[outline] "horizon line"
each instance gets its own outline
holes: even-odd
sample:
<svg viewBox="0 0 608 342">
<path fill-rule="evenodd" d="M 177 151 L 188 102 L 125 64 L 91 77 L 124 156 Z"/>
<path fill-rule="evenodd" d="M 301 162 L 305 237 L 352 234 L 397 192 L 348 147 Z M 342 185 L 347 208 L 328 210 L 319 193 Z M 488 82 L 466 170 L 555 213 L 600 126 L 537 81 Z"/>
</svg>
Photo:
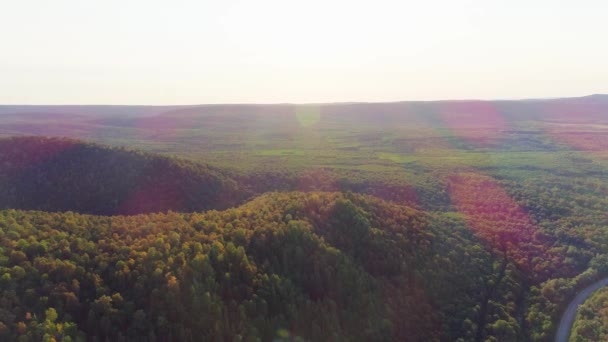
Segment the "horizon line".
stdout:
<svg viewBox="0 0 608 342">
<path fill-rule="evenodd" d="M 98 103 L 80 104 L 71 103 L 57 104 L 6 104 L 0 103 L 0 107 L 19 106 L 24 107 L 28 106 L 33 107 L 54 107 L 69 106 L 76 107 L 80 106 L 85 107 L 187 107 L 210 106 L 225 106 L 229 105 L 238 106 L 271 106 L 292 105 L 299 106 L 330 105 L 353 104 L 378 104 L 401 103 L 412 103 L 445 102 L 485 102 L 508 101 L 525 101 L 546 100 L 577 99 L 598 96 L 604 96 L 608 97 L 608 93 L 593 93 L 588 95 L 574 96 L 536 97 L 512 98 L 493 98 L 489 99 L 469 98 L 454 98 L 426 100 L 398 100 L 376 101 L 343 101 L 321 102 L 239 102 L 230 103 L 228 102 L 208 103 L 180 104 L 102 104 Z"/>
</svg>

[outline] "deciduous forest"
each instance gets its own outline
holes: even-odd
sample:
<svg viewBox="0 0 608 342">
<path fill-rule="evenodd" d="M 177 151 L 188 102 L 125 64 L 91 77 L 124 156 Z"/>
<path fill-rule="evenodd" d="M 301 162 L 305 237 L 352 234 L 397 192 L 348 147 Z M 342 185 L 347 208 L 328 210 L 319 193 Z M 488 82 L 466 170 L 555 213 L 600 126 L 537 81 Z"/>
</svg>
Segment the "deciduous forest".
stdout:
<svg viewBox="0 0 608 342">
<path fill-rule="evenodd" d="M 608 96 L 596 95 L 579 98 L 545 100 L 370 103 L 307 105 L 251 105 L 167 107 L 123 106 L 0 106 L 0 341 L 355 341 L 552 341 L 563 309 L 580 289 L 608 275 L 608 118 Z M 580 308 L 571 336 L 574 341 L 598 341 L 606 338 L 607 291 L 599 290 Z"/>
</svg>

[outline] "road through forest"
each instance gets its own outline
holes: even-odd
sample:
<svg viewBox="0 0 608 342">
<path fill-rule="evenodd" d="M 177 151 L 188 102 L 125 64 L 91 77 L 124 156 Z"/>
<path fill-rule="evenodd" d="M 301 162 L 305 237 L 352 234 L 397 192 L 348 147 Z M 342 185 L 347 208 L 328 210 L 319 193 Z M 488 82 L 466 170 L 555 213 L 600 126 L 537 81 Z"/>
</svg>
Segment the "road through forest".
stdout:
<svg viewBox="0 0 608 342">
<path fill-rule="evenodd" d="M 572 326 L 576 317 L 576 313 L 579 306 L 586 300 L 596 291 L 607 285 L 608 285 L 608 278 L 604 278 L 587 287 L 577 294 L 577 296 L 570 302 L 561 319 L 558 328 L 557 332 L 555 336 L 555 342 L 568 342 L 571 331 Z"/>
</svg>

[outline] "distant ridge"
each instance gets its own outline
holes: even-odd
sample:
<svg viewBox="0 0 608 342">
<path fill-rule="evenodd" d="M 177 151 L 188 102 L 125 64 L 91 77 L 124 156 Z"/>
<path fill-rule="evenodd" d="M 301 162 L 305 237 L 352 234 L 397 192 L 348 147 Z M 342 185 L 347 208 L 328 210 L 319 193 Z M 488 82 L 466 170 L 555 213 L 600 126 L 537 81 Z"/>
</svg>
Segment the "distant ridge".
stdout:
<svg viewBox="0 0 608 342">
<path fill-rule="evenodd" d="M 382 101 L 351 101 L 294 103 L 288 102 L 266 103 L 211 103 L 164 105 L 144 105 L 98 104 L 88 104 L 36 105 L 30 104 L 6 105 L 0 104 L 0 115 L 7 113 L 22 112 L 39 112 L 42 108 L 46 112 L 53 113 L 57 112 L 68 113 L 74 113 L 105 114 L 109 113 L 116 114 L 139 115 L 154 115 L 163 112 L 179 109 L 198 107 L 221 107 L 232 106 L 237 107 L 292 106 L 312 106 L 343 105 L 373 104 L 414 103 L 468 102 L 507 102 L 530 101 L 545 101 L 587 99 L 599 99 L 603 101 L 608 100 L 608 94 L 597 93 L 583 96 L 561 97 L 515 98 L 503 98 L 485 99 L 465 98 L 461 99 L 455 98 L 427 100 L 404 100 Z"/>
<path fill-rule="evenodd" d="M 582 99 L 590 100 L 594 101 L 603 102 L 608 102 L 608 94 L 593 94 L 591 95 L 590 95 L 582 97 Z"/>
</svg>

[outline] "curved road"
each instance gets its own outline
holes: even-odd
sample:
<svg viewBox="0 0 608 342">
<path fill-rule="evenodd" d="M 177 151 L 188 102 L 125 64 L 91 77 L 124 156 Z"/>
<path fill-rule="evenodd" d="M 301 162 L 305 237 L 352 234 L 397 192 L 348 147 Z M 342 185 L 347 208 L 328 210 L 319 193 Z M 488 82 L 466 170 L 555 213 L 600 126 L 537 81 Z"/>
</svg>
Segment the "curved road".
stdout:
<svg viewBox="0 0 608 342">
<path fill-rule="evenodd" d="M 607 285 L 608 285 L 608 278 L 604 278 L 589 286 L 581 291 L 569 304 L 560 321 L 557 332 L 555 338 L 555 342 L 568 342 L 571 331 L 572 326 L 576 317 L 576 313 L 579 306 L 589 297 L 596 291 Z"/>
</svg>

